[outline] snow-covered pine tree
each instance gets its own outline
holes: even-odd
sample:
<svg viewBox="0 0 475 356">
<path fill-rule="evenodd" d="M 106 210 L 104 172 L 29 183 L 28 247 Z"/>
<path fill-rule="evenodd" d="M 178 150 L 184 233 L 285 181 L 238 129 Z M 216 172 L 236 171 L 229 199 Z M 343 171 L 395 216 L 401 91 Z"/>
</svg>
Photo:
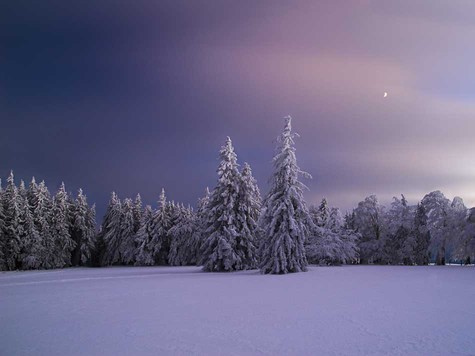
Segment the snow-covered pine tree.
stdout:
<svg viewBox="0 0 475 356">
<path fill-rule="evenodd" d="M 251 166 L 245 162 L 241 174 L 241 184 L 239 190 L 239 197 L 237 209 L 237 218 L 239 234 L 236 239 L 236 252 L 240 256 L 242 263 L 241 269 L 251 269 L 257 267 L 257 250 L 260 242 L 259 233 L 258 220 L 260 216 L 261 206 L 262 203 L 259 189 L 256 181 L 252 175 Z"/>
<path fill-rule="evenodd" d="M 190 207 L 186 208 L 182 204 L 177 207 L 180 211 L 174 225 L 170 230 L 171 242 L 170 250 L 168 259 L 170 265 L 177 266 L 184 266 L 191 263 L 192 256 L 192 252 L 189 248 L 189 241 L 191 240 L 195 224 L 195 219 L 193 211 Z"/>
<path fill-rule="evenodd" d="M 29 185 L 27 193 L 27 197 L 29 202 L 30 208 L 31 206 L 33 210 L 36 205 L 36 200 L 38 192 L 38 185 L 37 185 L 35 177 L 32 177 L 32 179 Z"/>
<path fill-rule="evenodd" d="M 241 175 L 238 169 L 237 158 L 231 140 L 228 136 L 220 151 L 220 161 L 217 172 L 218 174 L 218 181 L 216 186 L 211 195 L 207 210 L 207 214 L 205 218 L 203 234 L 204 239 L 200 251 L 201 263 L 204 271 L 214 272 L 240 270 L 246 267 L 245 263 L 242 259 L 242 254 L 238 253 L 236 247 L 236 240 L 241 233 L 240 228 L 241 228 L 238 216 L 239 192 L 241 184 Z"/>
<path fill-rule="evenodd" d="M 7 269 L 6 264 L 5 253 L 6 243 L 5 222 L 5 217 L 3 203 L 3 195 L 4 191 L 1 182 L 1 178 L 0 180 L 0 271 L 5 270 Z"/>
<path fill-rule="evenodd" d="M 121 243 L 120 239 L 121 235 L 121 226 L 122 210 L 121 203 L 115 192 L 113 192 L 109 203 L 107 211 L 102 224 L 102 236 L 104 243 L 104 252 L 102 262 L 103 265 L 111 265 L 120 262 L 120 249 Z"/>
<path fill-rule="evenodd" d="M 182 211 L 180 208 L 179 204 L 177 204 L 173 201 L 168 201 L 166 205 L 167 214 L 169 218 L 168 230 L 167 230 L 166 234 L 163 234 L 160 239 L 160 248 L 158 252 L 158 265 L 170 265 L 169 257 L 171 248 L 172 240 L 172 236 L 170 231 L 177 223 L 181 218 Z"/>
<path fill-rule="evenodd" d="M 97 243 L 96 218 L 96 207 L 94 203 L 90 208 L 87 204 L 86 223 L 86 230 L 85 237 L 82 242 L 81 249 L 81 262 L 83 266 L 87 263 L 91 265 L 96 262 L 93 260 Z"/>
<path fill-rule="evenodd" d="M 141 195 L 139 194 L 138 193 L 135 199 L 133 208 L 134 226 L 134 233 L 137 233 L 140 227 L 140 226 L 142 219 L 143 211 Z"/>
<path fill-rule="evenodd" d="M 330 208 L 329 208 L 327 199 L 324 197 L 321 202 L 318 208 L 316 215 L 316 220 L 314 221 L 316 225 L 320 227 L 324 227 L 327 225 L 329 217 L 330 217 Z"/>
<path fill-rule="evenodd" d="M 43 247 L 38 232 L 37 232 L 30 206 L 28 201 L 26 188 L 22 180 L 18 190 L 21 201 L 19 206 L 20 208 L 20 223 L 22 227 L 20 239 L 22 241 L 21 258 L 21 269 L 36 269 L 40 268 L 42 260 L 41 260 L 44 255 L 42 249 Z"/>
<path fill-rule="evenodd" d="M 75 242 L 76 246 L 72 254 L 72 265 L 86 265 L 89 261 L 95 245 L 95 232 L 91 230 L 88 224 L 90 209 L 87 203 L 87 198 L 83 193 L 82 189 L 80 189 L 74 203 L 74 210 L 73 214 L 74 216 L 72 230 L 72 238 Z"/>
<path fill-rule="evenodd" d="M 149 247 L 151 247 L 149 242 L 152 240 L 153 226 L 153 218 L 154 214 L 151 206 L 147 205 L 144 210 L 139 230 L 137 231 L 135 239 L 137 247 L 135 255 L 136 257 L 135 265 L 153 265 L 154 261 L 152 257 L 152 250 L 148 250 Z"/>
<path fill-rule="evenodd" d="M 190 252 L 190 264 L 198 264 L 201 258 L 200 253 L 201 246 L 204 239 L 204 230 L 206 227 L 206 217 L 208 213 L 207 209 L 209 202 L 210 196 L 210 192 L 207 186 L 205 193 L 205 197 L 198 199 L 197 209 L 192 237 L 189 241 L 187 248 Z"/>
<path fill-rule="evenodd" d="M 120 233 L 121 233 L 120 240 L 120 247 L 119 247 L 121 258 L 121 263 L 127 264 L 134 263 L 135 261 L 136 246 L 135 241 L 135 225 L 134 206 L 132 200 L 127 198 L 123 201 L 122 208 L 122 213 Z"/>
<path fill-rule="evenodd" d="M 22 229 L 20 218 L 21 214 L 20 207 L 21 209 L 21 199 L 18 193 L 18 190 L 14 182 L 14 176 L 12 171 L 7 180 L 7 185 L 3 194 L 2 195 L 2 204 L 5 218 L 4 219 L 4 230 L 3 263 L 2 270 L 14 270 L 20 267 L 20 255 L 22 247 L 22 243 L 21 239 Z"/>
<path fill-rule="evenodd" d="M 260 254 L 261 258 L 260 268 L 262 273 L 281 274 L 291 272 L 307 271 L 307 262 L 304 245 L 309 232 L 309 226 L 313 225 L 303 197 L 304 184 L 299 181 L 299 175 L 309 175 L 300 170 L 297 164 L 293 139 L 296 135 L 291 128 L 291 117 L 287 116 L 285 120 L 285 127 L 278 140 L 279 145 L 276 154 L 273 159 L 274 173 L 272 177 L 270 190 L 263 203 L 264 211 L 260 221 L 263 237 L 263 241 Z"/>
<path fill-rule="evenodd" d="M 168 264 L 167 263 L 169 248 L 167 249 L 165 245 L 169 239 L 169 232 L 171 221 L 169 205 L 167 203 L 164 189 L 162 189 L 159 199 L 158 208 L 154 214 L 151 225 L 151 233 L 145 235 L 146 239 L 143 240 L 139 248 L 137 259 L 137 263 L 141 265 Z M 167 256 L 164 256 L 166 250 Z"/>
<path fill-rule="evenodd" d="M 64 183 L 62 183 L 58 191 L 53 198 L 51 224 L 51 232 L 54 242 L 55 249 L 53 254 L 54 258 L 54 268 L 60 268 L 71 265 L 71 259 L 72 253 L 76 246 L 76 242 L 70 237 L 69 216 L 68 195 L 65 189 Z"/>
<path fill-rule="evenodd" d="M 34 195 L 32 197 L 33 204 L 31 206 L 36 228 L 39 234 L 42 245 L 42 249 L 43 255 L 41 259 L 41 268 L 49 269 L 55 267 L 55 243 L 51 229 L 51 223 L 52 203 L 51 196 L 44 181 L 41 182 L 34 191 Z"/>
</svg>

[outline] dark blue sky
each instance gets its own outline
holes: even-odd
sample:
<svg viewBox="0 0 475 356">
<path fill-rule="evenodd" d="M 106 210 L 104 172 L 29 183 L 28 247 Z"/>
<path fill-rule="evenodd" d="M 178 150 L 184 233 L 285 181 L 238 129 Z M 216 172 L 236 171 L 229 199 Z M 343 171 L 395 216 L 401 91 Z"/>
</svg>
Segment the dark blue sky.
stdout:
<svg viewBox="0 0 475 356">
<path fill-rule="evenodd" d="M 113 189 L 123 198 L 141 192 L 145 202 L 154 204 L 163 186 L 169 198 L 194 204 L 207 186 L 215 186 L 218 150 L 227 135 L 232 137 L 240 162 L 249 161 L 264 193 L 271 170 L 274 139 L 283 125 L 282 117 L 290 113 L 301 138 L 296 142 L 300 166 L 313 175 L 306 194 L 309 204 L 327 196 L 332 204 L 348 209 L 369 194 L 378 194 L 383 202 L 403 192 L 414 202 L 433 189 L 442 189 L 448 196 L 461 195 L 469 206 L 475 205 L 475 167 L 473 134 L 475 130 L 475 46 L 475 1 L 296 1 L 18 1 L 2 2 L 0 16 L 0 175 L 5 178 L 11 168 L 19 179 L 43 178 L 54 191 L 63 179 L 69 191 L 82 187 L 101 215 Z"/>
</svg>

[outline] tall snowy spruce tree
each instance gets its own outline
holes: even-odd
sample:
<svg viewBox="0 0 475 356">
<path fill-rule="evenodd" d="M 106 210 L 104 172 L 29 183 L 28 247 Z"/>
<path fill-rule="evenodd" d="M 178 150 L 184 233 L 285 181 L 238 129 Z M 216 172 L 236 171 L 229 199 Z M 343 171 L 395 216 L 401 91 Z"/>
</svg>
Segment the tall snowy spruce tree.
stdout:
<svg viewBox="0 0 475 356">
<path fill-rule="evenodd" d="M 42 251 L 44 254 L 41 258 L 41 268 L 48 269 L 55 267 L 55 259 L 54 252 L 55 242 L 51 230 L 52 204 L 51 196 L 44 181 L 41 181 L 36 190 L 30 194 L 33 200 L 32 210 L 36 228 L 39 234 L 42 245 Z"/>
<path fill-rule="evenodd" d="M 41 256 L 43 256 L 41 240 L 35 226 L 32 213 L 27 198 L 27 193 L 24 182 L 22 180 L 18 189 L 20 201 L 20 224 L 22 228 L 21 231 L 20 239 L 22 246 L 20 258 L 21 262 L 21 269 L 25 270 L 32 269 L 38 269 L 41 265 Z"/>
<path fill-rule="evenodd" d="M 218 182 L 211 195 L 204 223 L 203 235 L 204 239 L 201 248 L 201 263 L 204 271 L 214 272 L 240 270 L 253 268 L 254 261 L 253 257 L 255 248 L 247 233 L 243 229 L 243 219 L 240 214 L 240 190 L 242 182 L 242 178 L 238 169 L 237 158 L 229 136 L 220 151 L 220 163 L 218 167 Z"/>
<path fill-rule="evenodd" d="M 102 258 L 102 265 L 110 265 L 120 263 L 121 259 L 120 252 L 121 240 L 120 242 L 121 232 L 121 226 L 122 210 L 121 203 L 116 193 L 113 192 L 104 218 L 101 230 L 101 238 L 104 244 L 104 250 Z"/>
<path fill-rule="evenodd" d="M 142 219 L 143 211 L 141 195 L 139 194 L 138 193 L 135 199 L 133 208 L 134 228 L 134 233 L 137 233 L 140 227 L 140 226 Z"/>
<path fill-rule="evenodd" d="M 296 135 L 291 128 L 291 117 L 287 116 L 285 120 L 285 127 L 278 140 L 278 147 L 277 152 L 273 159 L 274 173 L 271 179 L 271 187 L 263 203 L 264 211 L 260 221 L 263 237 L 260 254 L 261 258 L 260 267 L 262 273 L 282 274 L 292 272 L 307 271 L 307 262 L 304 243 L 309 233 L 309 225 L 313 226 L 303 196 L 304 184 L 299 181 L 299 175 L 310 176 L 302 171 L 297 164 L 293 139 Z"/>
<path fill-rule="evenodd" d="M 135 240 L 137 248 L 135 254 L 135 265 L 148 265 L 153 264 L 152 253 L 148 249 L 148 247 L 151 247 L 149 243 L 152 239 L 153 235 L 153 221 L 154 213 L 152 207 L 148 204 L 143 211 L 139 229 L 135 236 Z"/>
<path fill-rule="evenodd" d="M 75 200 L 73 208 L 73 214 L 74 218 L 72 224 L 72 239 L 75 241 L 76 245 L 72 255 L 72 265 L 84 265 L 88 264 L 92 256 L 95 245 L 96 232 L 95 231 L 95 208 L 90 208 L 87 203 L 87 198 L 83 193 L 82 189 L 79 189 L 77 197 Z"/>
<path fill-rule="evenodd" d="M 239 228 L 239 234 L 236 240 L 237 250 L 242 260 L 245 261 L 246 269 L 257 267 L 258 259 L 257 253 L 260 242 L 259 237 L 259 231 L 258 220 L 260 216 L 262 202 L 259 188 L 255 179 L 252 174 L 252 169 L 248 163 L 244 163 L 241 175 L 241 182 L 239 190 L 239 195 L 237 217 Z"/>
<path fill-rule="evenodd" d="M 4 191 L 1 182 L 1 178 L 0 181 L 0 271 L 6 270 L 7 269 L 6 264 L 6 260 L 5 251 L 6 245 L 5 224 L 5 217 L 3 205 L 3 195 Z"/>
<path fill-rule="evenodd" d="M 7 185 L 5 190 L 2 195 L 2 202 L 4 218 L 4 223 L 3 263 L 2 270 L 14 270 L 20 267 L 20 255 L 22 248 L 22 243 L 21 239 L 22 229 L 20 217 L 21 215 L 21 198 L 15 185 L 13 172 L 11 172 L 7 180 Z"/>
<path fill-rule="evenodd" d="M 182 266 L 191 264 L 192 257 L 192 251 L 190 248 L 190 242 L 194 230 L 195 218 L 193 211 L 190 207 L 186 208 L 182 204 L 178 206 L 179 213 L 173 227 L 171 227 L 169 232 L 172 239 L 171 242 L 168 260 L 170 265 L 177 266 Z"/>
<path fill-rule="evenodd" d="M 132 201 L 130 198 L 126 198 L 123 203 L 122 208 L 122 214 L 120 232 L 121 233 L 120 240 L 120 246 L 119 246 L 121 258 L 121 263 L 127 264 L 135 262 L 136 245 L 135 244 L 135 227 L 134 206 Z"/>
<path fill-rule="evenodd" d="M 209 204 L 210 196 L 210 191 L 206 187 L 205 196 L 199 199 L 197 206 L 197 210 L 195 220 L 192 236 L 187 247 L 190 252 L 190 264 L 198 264 L 201 258 L 200 256 L 200 252 L 204 237 L 204 230 L 206 227 L 206 223 L 207 209 Z"/>
<path fill-rule="evenodd" d="M 166 246 L 169 240 L 169 230 L 171 226 L 171 222 L 170 209 L 167 203 L 164 189 L 162 189 L 159 200 L 159 204 L 158 208 L 155 212 L 149 226 L 146 231 L 142 231 L 141 236 L 141 245 L 139 246 L 136 264 L 144 265 L 167 264 L 169 249 L 169 247 L 167 252 Z"/>
<path fill-rule="evenodd" d="M 52 207 L 51 232 L 55 243 L 54 262 L 55 267 L 58 268 L 71 265 L 71 258 L 73 250 L 76 246 L 76 242 L 71 237 L 70 233 L 69 218 L 68 195 L 65 189 L 64 183 L 62 183 L 58 191 L 54 197 Z"/>
</svg>

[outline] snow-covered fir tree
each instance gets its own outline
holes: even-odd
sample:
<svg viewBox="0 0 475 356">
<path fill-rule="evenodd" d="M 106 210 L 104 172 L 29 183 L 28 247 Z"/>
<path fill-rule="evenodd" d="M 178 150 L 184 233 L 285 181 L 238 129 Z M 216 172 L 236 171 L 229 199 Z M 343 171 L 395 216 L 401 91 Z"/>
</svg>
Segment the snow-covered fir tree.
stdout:
<svg viewBox="0 0 475 356">
<path fill-rule="evenodd" d="M 205 192 L 205 196 L 199 199 L 198 201 L 194 227 L 191 240 L 188 240 L 187 248 L 190 252 L 190 264 L 197 264 L 200 260 L 200 251 L 204 238 L 204 230 L 206 227 L 206 217 L 208 213 L 207 210 L 209 204 L 210 196 L 210 192 L 207 186 Z"/>
<path fill-rule="evenodd" d="M 101 230 L 101 238 L 104 242 L 104 250 L 102 260 L 102 265 L 110 265 L 118 263 L 121 261 L 120 254 L 120 249 L 121 243 L 120 239 L 121 235 L 121 227 L 122 209 L 120 200 L 115 192 L 113 192 L 104 218 Z"/>
<path fill-rule="evenodd" d="M 71 265 L 71 258 L 73 250 L 76 246 L 76 242 L 70 237 L 69 216 L 68 195 L 65 189 L 64 183 L 62 183 L 58 191 L 53 198 L 51 222 L 51 233 L 55 243 L 54 256 L 54 264 L 55 268 L 59 268 Z"/>
<path fill-rule="evenodd" d="M 78 194 L 75 200 L 74 208 L 74 217 L 72 229 L 73 233 L 71 238 L 75 241 L 76 246 L 73 252 L 72 263 L 74 265 L 86 265 L 91 258 L 95 245 L 95 224 L 90 221 L 95 218 L 95 211 L 90 208 L 87 203 L 87 198 L 83 193 L 82 189 L 79 189 Z"/>
<path fill-rule="evenodd" d="M 56 258 L 55 253 L 55 241 L 51 229 L 52 207 L 52 198 L 44 181 L 41 181 L 34 191 L 28 193 L 32 196 L 33 203 L 31 206 L 36 228 L 39 234 L 42 245 L 42 250 L 44 254 L 41 259 L 41 267 L 46 269 L 55 268 L 55 262 Z"/>
<path fill-rule="evenodd" d="M 26 188 L 22 180 L 18 189 L 20 200 L 20 223 L 22 227 L 20 239 L 22 243 L 21 256 L 20 255 L 21 264 L 21 268 L 26 270 L 31 269 L 36 269 L 41 268 L 42 258 L 45 254 L 42 250 L 43 247 L 38 232 L 37 232 L 30 206 L 28 201 Z"/>
<path fill-rule="evenodd" d="M 257 250 L 260 243 L 258 221 L 261 211 L 261 197 L 257 182 L 253 176 L 251 168 L 248 163 L 244 163 L 241 175 L 241 184 L 239 190 L 239 194 L 237 218 L 239 234 L 236 240 L 236 250 L 243 262 L 243 269 L 249 269 L 257 267 Z"/>
<path fill-rule="evenodd" d="M 248 260 L 248 256 L 252 256 L 254 247 L 248 236 L 242 229 L 242 220 L 239 215 L 240 193 L 242 178 L 238 169 L 237 158 L 231 140 L 228 136 L 220 151 L 220 163 L 218 167 L 218 183 L 211 194 L 204 223 L 203 235 L 204 237 L 200 255 L 204 271 L 215 272 L 247 269 L 252 267 L 252 262 Z"/>
<path fill-rule="evenodd" d="M 144 262 L 143 257 L 151 257 L 152 253 L 146 248 L 151 247 L 149 243 L 144 243 L 152 241 L 153 234 L 153 221 L 154 213 L 152 207 L 148 204 L 143 211 L 140 227 L 135 236 L 135 240 L 137 248 L 135 254 L 135 264 L 138 265 L 144 264 L 145 265 L 149 265 L 153 264 L 153 260 L 149 263 Z"/>
<path fill-rule="evenodd" d="M 122 214 L 120 232 L 120 247 L 119 247 L 121 258 L 121 262 L 127 264 L 136 262 L 135 261 L 136 246 L 135 239 L 135 226 L 134 205 L 131 199 L 127 198 L 123 200 L 122 209 Z"/>
<path fill-rule="evenodd" d="M 1 182 L 1 178 L 0 180 L 0 271 L 5 270 L 7 269 L 6 264 L 5 253 L 6 243 L 5 222 L 5 217 L 3 203 L 3 195 L 4 191 Z"/>
<path fill-rule="evenodd" d="M 299 181 L 299 175 L 305 173 L 301 171 L 297 164 L 294 145 L 294 134 L 291 128 L 291 116 L 285 118 L 285 127 L 278 140 L 279 144 L 276 154 L 273 159 L 274 171 L 271 181 L 271 187 L 263 203 L 264 211 L 260 221 L 263 237 L 260 254 L 261 258 L 260 267 L 262 273 L 281 274 L 291 272 L 307 271 L 307 262 L 304 244 L 309 233 L 309 226 L 313 225 L 303 197 L 304 184 Z"/>
<path fill-rule="evenodd" d="M 2 202 L 4 218 L 4 232 L 3 255 L 3 263 L 2 270 L 14 270 L 20 267 L 20 255 L 22 248 L 22 240 L 21 242 L 22 229 L 20 217 L 21 217 L 21 198 L 15 185 L 13 172 L 11 172 L 7 180 L 7 185 L 2 195 Z"/>
<path fill-rule="evenodd" d="M 323 198 L 317 209 L 313 205 L 311 210 L 310 210 L 312 218 L 315 224 L 319 227 L 325 227 L 327 224 L 330 214 L 330 209 L 328 205 L 328 202 L 326 198 Z"/>
<path fill-rule="evenodd" d="M 139 248 L 137 256 L 137 264 L 144 265 L 167 264 L 168 255 L 164 257 L 163 246 L 169 239 L 169 231 L 171 224 L 170 210 L 167 203 L 164 189 L 162 189 L 158 204 L 158 208 L 155 213 L 151 222 L 150 231 L 143 234 L 143 239 Z M 168 248 L 167 255 L 169 252 Z"/>
<path fill-rule="evenodd" d="M 134 226 L 134 232 L 135 234 L 139 230 L 142 219 L 143 211 L 141 195 L 139 194 L 138 193 L 135 199 L 133 208 Z"/>
<path fill-rule="evenodd" d="M 83 240 L 83 244 L 82 244 L 81 249 L 82 261 L 81 259 L 82 264 L 90 263 L 91 265 L 93 262 L 93 258 L 96 251 L 95 250 L 97 245 L 97 241 L 96 218 L 96 205 L 94 204 L 90 207 L 88 206 L 86 217 L 86 229 L 87 233 L 86 236 L 87 238 Z"/>
<path fill-rule="evenodd" d="M 172 238 L 168 260 L 170 265 L 181 266 L 192 264 L 193 252 L 190 248 L 190 242 L 195 226 L 195 215 L 190 207 L 186 208 L 182 204 L 178 206 L 179 212 L 177 219 L 174 224 L 174 226 L 170 229 L 169 233 Z"/>
</svg>

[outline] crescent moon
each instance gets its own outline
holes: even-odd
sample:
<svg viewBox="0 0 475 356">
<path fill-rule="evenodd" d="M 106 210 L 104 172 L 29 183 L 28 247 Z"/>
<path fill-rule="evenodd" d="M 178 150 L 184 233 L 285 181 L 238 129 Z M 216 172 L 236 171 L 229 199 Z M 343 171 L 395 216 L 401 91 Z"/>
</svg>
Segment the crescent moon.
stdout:
<svg viewBox="0 0 475 356">
<path fill-rule="evenodd" d="M 385 99 L 388 95 L 387 91 L 386 93 L 385 91 L 383 96 Z"/>
</svg>

